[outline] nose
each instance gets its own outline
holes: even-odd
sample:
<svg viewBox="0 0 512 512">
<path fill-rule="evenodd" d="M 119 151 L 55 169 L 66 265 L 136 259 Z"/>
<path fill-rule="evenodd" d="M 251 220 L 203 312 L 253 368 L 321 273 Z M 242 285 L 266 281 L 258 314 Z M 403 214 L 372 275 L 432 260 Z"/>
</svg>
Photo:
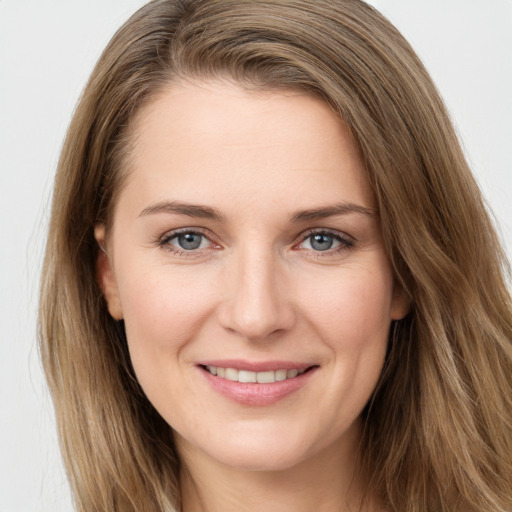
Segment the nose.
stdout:
<svg viewBox="0 0 512 512">
<path fill-rule="evenodd" d="M 249 247 L 244 250 L 240 250 L 238 254 L 233 256 L 232 264 L 226 269 L 225 294 L 219 310 L 219 321 L 224 328 L 248 340 L 262 340 L 286 331 L 292 327 L 295 321 L 295 316 L 288 288 L 286 284 L 287 279 L 279 265 L 276 257 L 272 255 L 270 250 L 259 250 Z"/>
</svg>

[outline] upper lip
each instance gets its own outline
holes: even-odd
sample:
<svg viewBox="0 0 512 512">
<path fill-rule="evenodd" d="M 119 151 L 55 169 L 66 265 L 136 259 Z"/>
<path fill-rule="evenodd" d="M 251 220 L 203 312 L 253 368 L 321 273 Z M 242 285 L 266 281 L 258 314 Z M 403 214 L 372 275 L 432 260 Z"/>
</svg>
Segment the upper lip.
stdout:
<svg viewBox="0 0 512 512">
<path fill-rule="evenodd" d="M 240 370 L 250 371 L 254 372 L 275 371 L 283 369 L 289 370 L 292 369 L 303 370 L 317 365 L 310 363 L 278 360 L 268 361 L 251 361 L 235 359 L 225 359 L 221 360 L 212 360 L 202 361 L 197 364 L 200 366 L 211 366 L 223 368 L 232 368 Z"/>
</svg>

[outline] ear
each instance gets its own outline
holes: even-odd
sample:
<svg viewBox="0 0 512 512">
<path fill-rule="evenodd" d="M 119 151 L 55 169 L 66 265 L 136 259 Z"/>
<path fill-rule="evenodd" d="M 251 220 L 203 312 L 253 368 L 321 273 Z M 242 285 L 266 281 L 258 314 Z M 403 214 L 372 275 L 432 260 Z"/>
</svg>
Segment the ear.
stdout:
<svg viewBox="0 0 512 512">
<path fill-rule="evenodd" d="M 105 227 L 102 223 L 95 226 L 94 233 L 95 238 L 100 248 L 96 262 L 96 279 L 105 297 L 110 315 L 116 320 L 121 320 L 123 316 L 117 283 L 112 265 L 106 250 L 105 231 Z"/>
<path fill-rule="evenodd" d="M 404 318 L 409 312 L 411 308 L 411 301 L 407 293 L 403 287 L 399 283 L 395 281 L 392 299 L 391 310 L 391 320 L 400 320 Z"/>
</svg>

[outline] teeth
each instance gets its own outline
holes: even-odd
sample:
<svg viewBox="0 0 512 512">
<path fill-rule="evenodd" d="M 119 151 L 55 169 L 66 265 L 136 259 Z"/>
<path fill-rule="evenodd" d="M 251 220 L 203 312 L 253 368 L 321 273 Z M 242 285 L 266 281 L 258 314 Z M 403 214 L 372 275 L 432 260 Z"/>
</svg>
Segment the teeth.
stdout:
<svg viewBox="0 0 512 512">
<path fill-rule="evenodd" d="M 287 370 L 286 370 L 282 369 L 284 370 L 277 370 L 275 373 L 275 380 L 277 381 L 281 381 L 286 380 L 287 376 Z"/>
<path fill-rule="evenodd" d="M 297 376 L 298 374 L 298 370 L 295 369 L 291 369 L 287 371 L 287 378 L 293 378 Z"/>
<path fill-rule="evenodd" d="M 256 383 L 257 381 L 257 376 L 256 372 L 241 370 L 239 371 L 238 372 L 238 381 L 244 383 Z"/>
<path fill-rule="evenodd" d="M 237 381 L 243 383 L 261 383 L 261 384 L 278 382 L 297 377 L 305 372 L 305 369 L 300 370 L 296 369 L 282 369 L 274 371 L 255 372 L 243 370 L 239 370 L 232 368 L 226 368 L 211 366 L 207 366 L 206 368 L 212 375 L 232 381 Z"/>
<path fill-rule="evenodd" d="M 275 381 L 275 372 L 273 371 L 267 371 L 265 372 L 259 372 L 256 374 L 256 378 L 258 383 L 274 383 Z"/>
<path fill-rule="evenodd" d="M 239 373 L 238 370 L 231 368 L 226 368 L 225 371 L 225 379 L 232 381 L 238 381 L 239 377 Z"/>
</svg>

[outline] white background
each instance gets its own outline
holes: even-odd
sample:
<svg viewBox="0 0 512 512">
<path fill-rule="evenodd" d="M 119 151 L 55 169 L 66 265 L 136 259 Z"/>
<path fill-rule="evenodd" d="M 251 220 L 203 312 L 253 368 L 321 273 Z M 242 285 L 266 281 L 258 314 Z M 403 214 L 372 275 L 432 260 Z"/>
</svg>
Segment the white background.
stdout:
<svg viewBox="0 0 512 512">
<path fill-rule="evenodd" d="M 145 0 L 0 0 L 0 512 L 59 512 L 72 510 L 54 431 L 53 412 L 39 364 L 35 331 L 38 284 L 53 176 L 65 131 L 80 92 L 100 52 L 118 27 Z M 512 0 L 372 0 L 373 4 L 391 19 L 411 42 L 431 72 L 451 112 L 472 166 L 494 212 L 510 256 L 512 252 L 512 174 L 511 170 L 512 118 Z"/>
</svg>

